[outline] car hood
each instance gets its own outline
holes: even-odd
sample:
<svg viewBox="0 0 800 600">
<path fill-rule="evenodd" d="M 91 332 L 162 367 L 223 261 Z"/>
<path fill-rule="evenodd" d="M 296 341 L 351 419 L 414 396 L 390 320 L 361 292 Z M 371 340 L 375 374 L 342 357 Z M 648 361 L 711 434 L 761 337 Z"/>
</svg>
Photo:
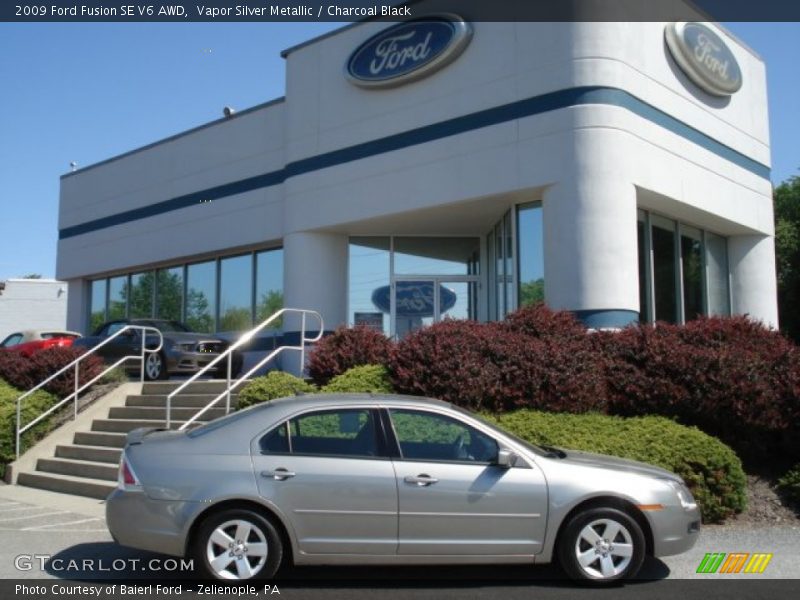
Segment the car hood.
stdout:
<svg viewBox="0 0 800 600">
<path fill-rule="evenodd" d="M 190 332 L 167 332 L 162 334 L 164 338 L 180 343 L 189 342 L 201 342 L 199 341 L 220 343 L 228 345 L 228 342 L 220 338 L 210 334 L 206 334 Z"/>
<path fill-rule="evenodd" d="M 650 477 L 671 479 L 680 482 L 681 480 L 679 476 L 672 472 L 662 468 L 642 462 L 606 455 L 565 449 L 566 454 L 565 458 L 560 459 L 561 463 L 573 464 L 579 466 L 587 466 L 618 471 L 634 473 Z"/>
</svg>

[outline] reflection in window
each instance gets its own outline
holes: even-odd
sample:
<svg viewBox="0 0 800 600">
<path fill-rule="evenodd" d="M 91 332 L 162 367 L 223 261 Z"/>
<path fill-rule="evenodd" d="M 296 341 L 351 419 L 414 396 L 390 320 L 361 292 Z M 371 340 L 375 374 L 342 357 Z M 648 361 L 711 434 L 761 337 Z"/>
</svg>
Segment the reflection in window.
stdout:
<svg viewBox="0 0 800 600">
<path fill-rule="evenodd" d="M 388 237 L 352 237 L 349 243 L 349 311 L 348 320 L 351 325 L 367 325 L 383 331 L 386 335 L 390 335 L 389 300 L 390 266 L 390 241 Z"/>
<path fill-rule="evenodd" d="M 682 272 L 684 320 L 691 320 L 704 313 L 703 304 L 703 284 L 702 243 L 700 230 L 686 226 L 680 226 L 681 238 L 680 244 Z"/>
<path fill-rule="evenodd" d="M 256 258 L 255 307 L 256 323 L 261 323 L 283 307 L 283 249 L 277 249 L 257 253 Z M 282 325 L 282 320 L 278 319 L 271 324 L 270 328 L 279 329 Z"/>
<path fill-rule="evenodd" d="M 207 262 L 188 265 L 187 274 L 186 323 L 192 330 L 199 332 L 215 332 L 216 290 L 216 260 Z"/>
<path fill-rule="evenodd" d="M 251 328 L 253 317 L 251 310 L 252 304 L 252 255 L 248 254 L 220 260 L 220 321 L 218 331 L 243 331 Z"/>
<path fill-rule="evenodd" d="M 183 296 L 183 267 L 175 267 L 168 269 L 162 269 L 157 271 L 156 280 L 156 294 L 157 318 L 179 321 L 183 320 L 182 312 Z"/>
<path fill-rule="evenodd" d="M 108 320 L 122 319 L 126 317 L 127 307 L 126 298 L 128 294 L 127 286 L 128 284 L 128 276 L 122 276 L 109 279 L 109 290 L 108 313 Z"/>
<path fill-rule="evenodd" d="M 471 270 L 479 255 L 479 238 L 431 237 L 394 237 L 394 272 L 398 275 L 418 275 L 422 274 L 441 275 L 466 275 L 473 274 Z"/>
<path fill-rule="evenodd" d="M 285 424 L 267 434 L 259 441 L 263 453 L 281 453 L 306 454 L 322 456 L 352 456 L 373 457 L 379 455 L 376 426 L 371 411 L 362 409 L 342 409 L 315 412 L 292 419 L 289 423 L 289 437 L 287 438 Z"/>
<path fill-rule="evenodd" d="M 542 208 L 540 204 L 529 204 L 518 207 L 518 226 L 517 230 L 519 259 L 519 288 L 518 292 L 519 306 L 524 306 L 537 303 L 544 302 L 544 276 Z"/>
<path fill-rule="evenodd" d="M 129 318 L 149 318 L 153 316 L 153 312 L 152 308 L 154 275 L 152 271 L 151 272 L 132 274 L 130 279 L 129 310 Z"/>
<path fill-rule="evenodd" d="M 107 280 L 105 279 L 91 281 L 90 300 L 89 332 L 93 332 L 106 321 L 106 288 Z"/>
<path fill-rule="evenodd" d="M 496 460 L 498 448 L 495 440 L 483 433 L 455 419 L 431 413 L 400 409 L 392 409 L 390 414 L 403 459 L 441 461 L 492 462 Z"/>
<path fill-rule="evenodd" d="M 651 220 L 652 224 L 652 242 L 655 312 L 655 319 L 673 323 L 678 321 L 677 306 L 676 273 L 675 240 L 675 222 L 664 218 L 653 216 Z"/>
<path fill-rule="evenodd" d="M 730 315 L 730 305 L 729 276 L 727 254 L 727 241 L 724 237 L 705 231 L 705 240 L 707 277 L 708 311 L 709 315 L 717 315 L 726 316 Z"/>
</svg>

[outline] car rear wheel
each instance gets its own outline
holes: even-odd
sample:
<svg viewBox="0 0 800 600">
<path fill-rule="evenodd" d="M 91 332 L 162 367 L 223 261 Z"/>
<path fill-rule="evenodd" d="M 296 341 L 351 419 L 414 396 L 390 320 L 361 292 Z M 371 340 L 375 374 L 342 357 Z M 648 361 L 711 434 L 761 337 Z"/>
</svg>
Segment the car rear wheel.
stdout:
<svg viewBox="0 0 800 600">
<path fill-rule="evenodd" d="M 640 526 L 630 515 L 617 509 L 607 508 L 594 508 L 582 512 L 574 516 L 567 524 L 558 543 L 558 554 L 562 568 L 573 579 L 590 581 L 597 584 L 604 584 L 628 578 L 633 578 L 638 572 L 643 562 L 645 553 L 645 538 Z"/>
<path fill-rule="evenodd" d="M 280 566 L 283 556 L 283 547 L 280 536 L 273 525 L 259 513 L 246 509 L 231 509 L 212 515 L 203 522 L 196 537 L 193 552 L 195 563 L 206 577 L 223 580 L 236 580 L 240 581 L 273 576 Z"/>
<path fill-rule="evenodd" d="M 167 379 L 167 374 L 166 363 L 161 352 L 147 352 L 145 359 L 144 372 L 145 370 L 145 379 L 152 381 L 153 380 Z"/>
</svg>

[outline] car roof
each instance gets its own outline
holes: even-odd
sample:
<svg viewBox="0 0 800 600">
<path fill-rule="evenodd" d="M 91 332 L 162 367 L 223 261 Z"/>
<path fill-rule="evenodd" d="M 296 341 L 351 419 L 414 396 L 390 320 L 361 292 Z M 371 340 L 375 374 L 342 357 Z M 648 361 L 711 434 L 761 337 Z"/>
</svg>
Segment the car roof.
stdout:
<svg viewBox="0 0 800 600">
<path fill-rule="evenodd" d="M 422 404 L 442 408 L 453 408 L 453 404 L 437 399 L 407 395 L 379 393 L 316 393 L 314 394 L 299 394 L 295 396 L 286 397 L 270 401 L 272 405 L 290 406 L 300 408 L 322 406 L 326 404 L 349 405 L 362 405 L 366 403 L 418 406 Z"/>
</svg>

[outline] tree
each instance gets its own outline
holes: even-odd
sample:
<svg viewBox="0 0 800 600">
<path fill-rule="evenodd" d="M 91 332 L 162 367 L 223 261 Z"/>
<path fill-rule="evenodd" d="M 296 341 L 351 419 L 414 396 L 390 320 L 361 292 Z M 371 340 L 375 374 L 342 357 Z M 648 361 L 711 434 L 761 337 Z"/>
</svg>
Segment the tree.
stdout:
<svg viewBox="0 0 800 600">
<path fill-rule="evenodd" d="M 778 287 L 779 320 L 781 328 L 796 342 L 800 343 L 800 283 L 800 177 L 794 176 L 777 187 L 774 194 L 776 260 Z"/>
<path fill-rule="evenodd" d="M 544 302 L 544 278 L 540 278 L 536 280 L 525 281 L 521 283 L 519 293 L 519 305 L 520 307 L 542 302 Z"/>
</svg>

